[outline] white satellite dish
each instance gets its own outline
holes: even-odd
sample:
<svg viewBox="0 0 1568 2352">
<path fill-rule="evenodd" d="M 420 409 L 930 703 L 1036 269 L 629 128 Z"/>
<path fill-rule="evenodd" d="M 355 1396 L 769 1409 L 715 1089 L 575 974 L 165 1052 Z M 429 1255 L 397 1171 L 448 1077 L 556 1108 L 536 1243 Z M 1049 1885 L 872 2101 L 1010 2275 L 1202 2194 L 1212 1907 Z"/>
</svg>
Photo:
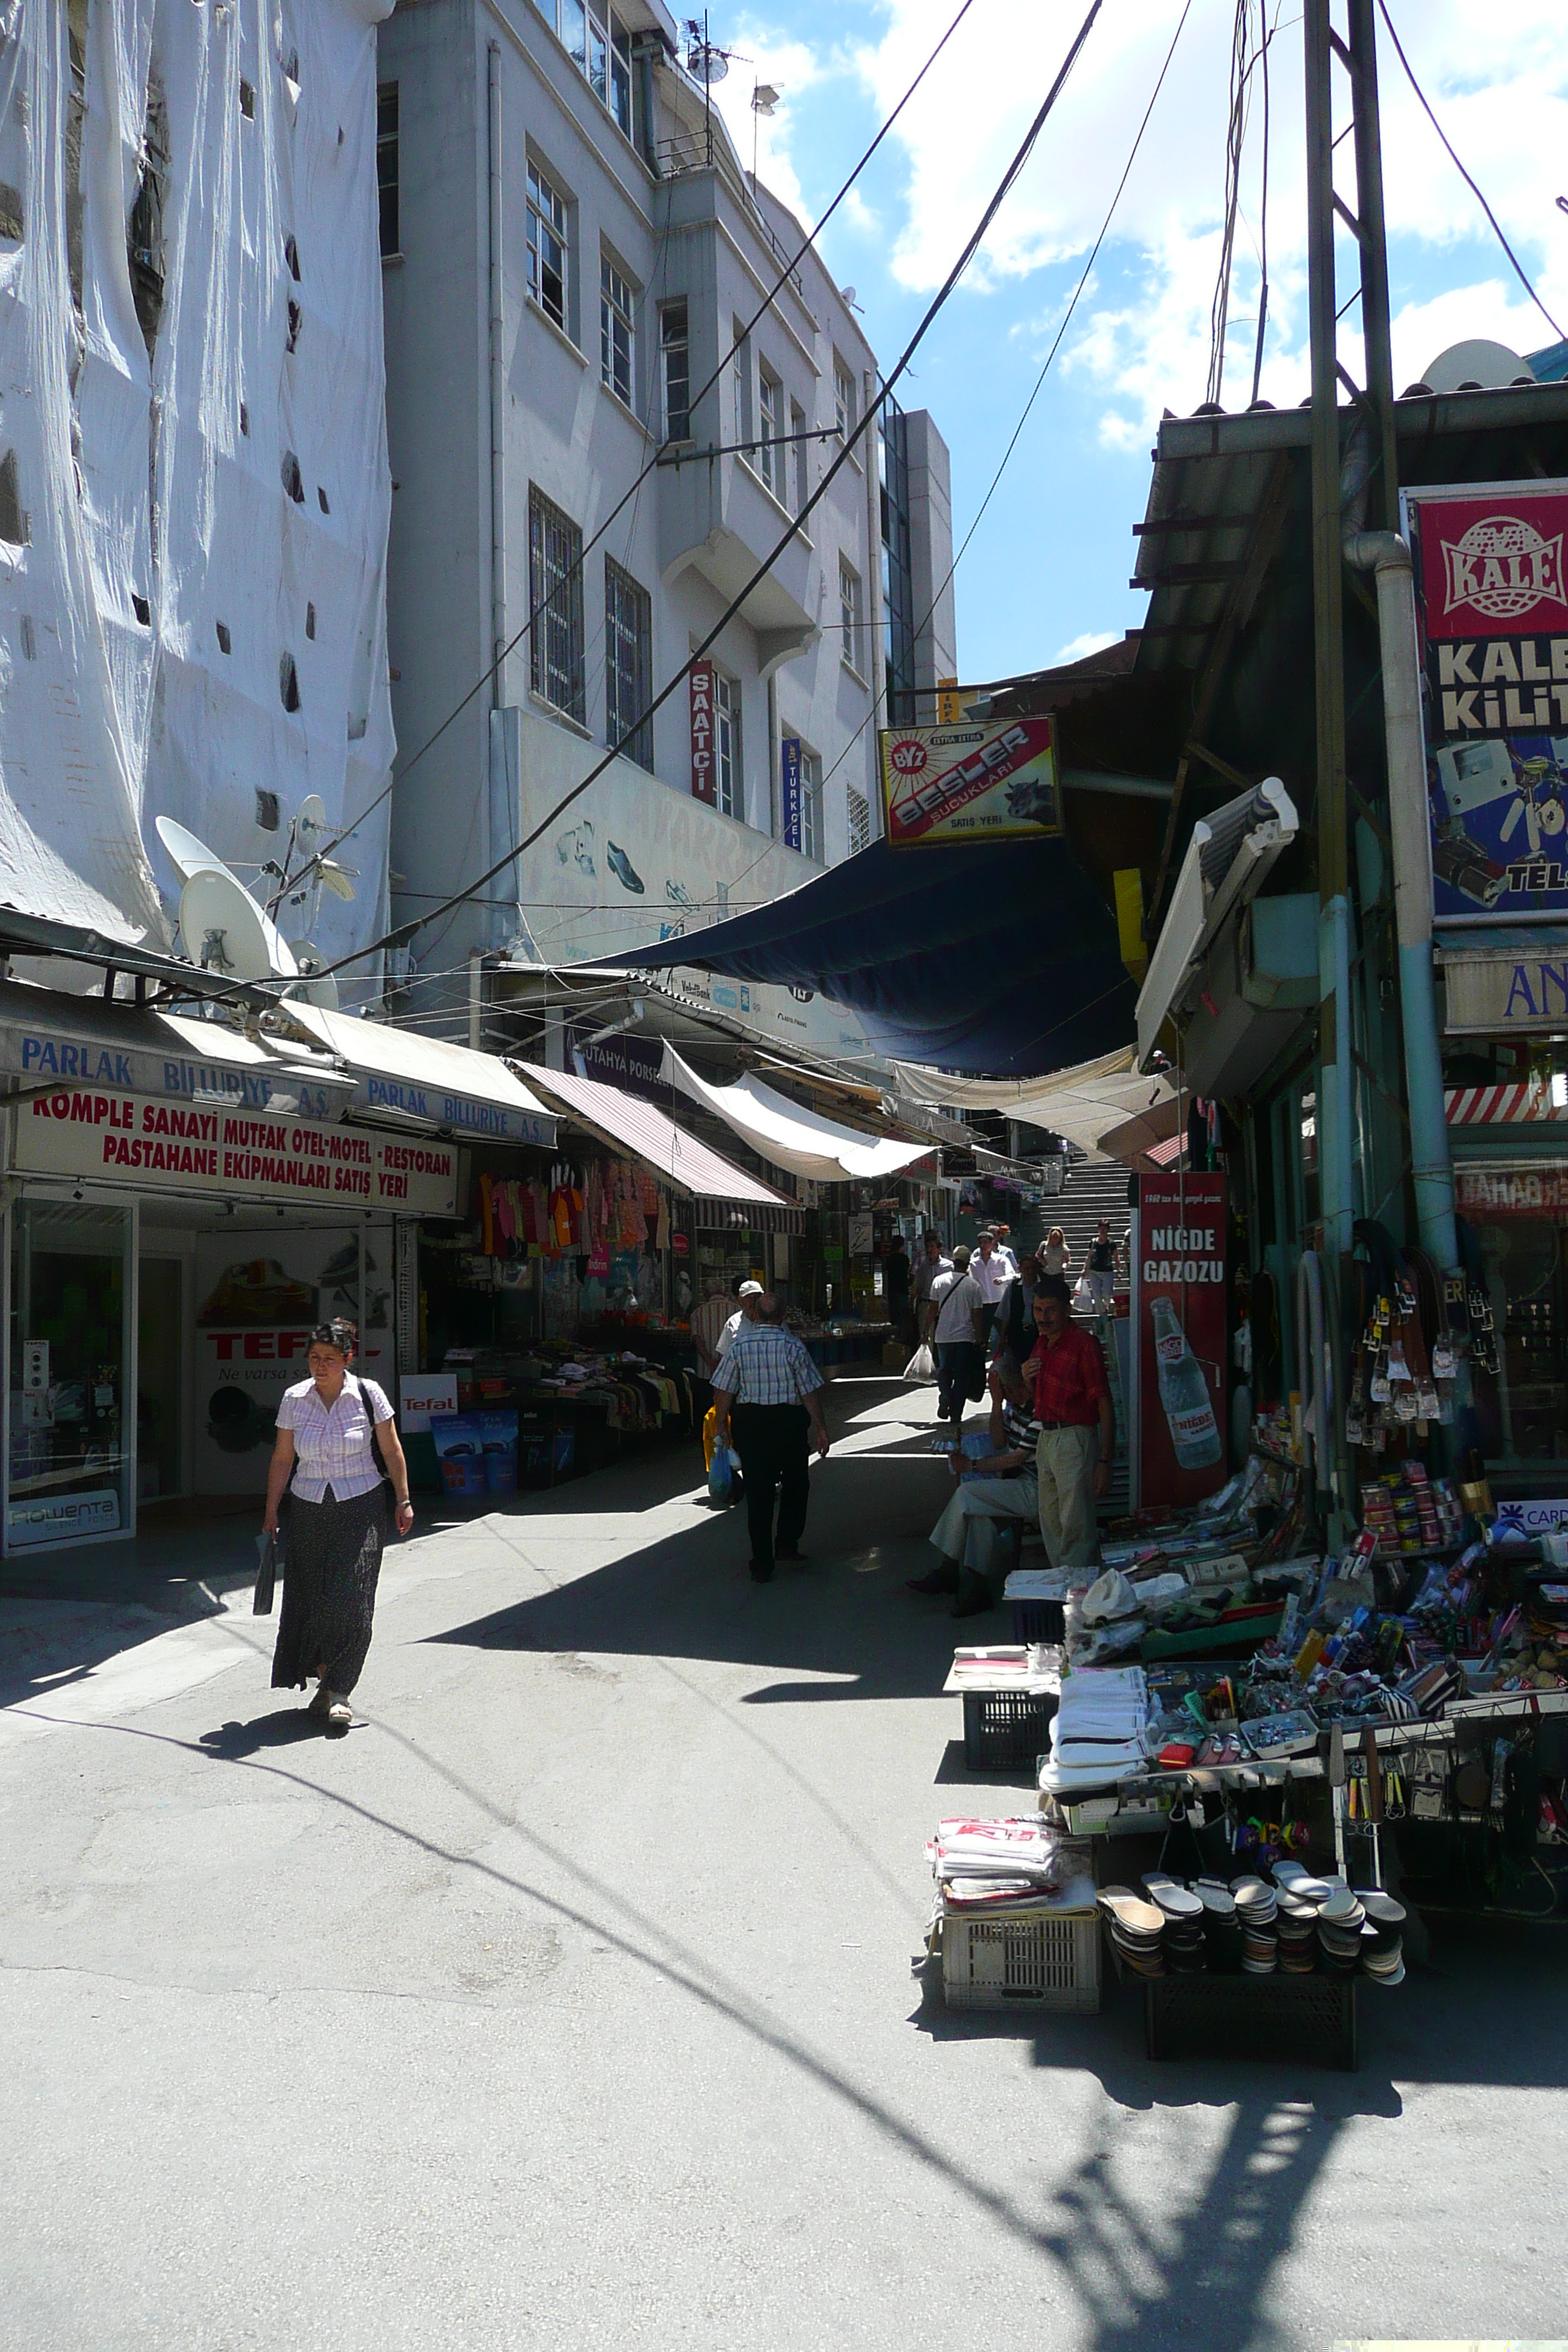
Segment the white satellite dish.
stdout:
<svg viewBox="0 0 1568 2352">
<path fill-rule="evenodd" d="M 204 969 L 249 982 L 297 975 L 298 966 L 293 952 L 235 876 L 216 860 L 191 874 L 181 893 L 179 921 L 182 940 L 189 961 Z"/>
<path fill-rule="evenodd" d="M 313 793 L 306 795 L 300 803 L 296 817 L 296 827 L 300 834 L 316 833 L 326 829 L 327 814 L 324 802 L 320 795 Z"/>
<path fill-rule="evenodd" d="M 201 872 L 227 872 L 224 861 L 212 852 L 195 836 L 170 817 L 160 815 L 155 820 L 156 832 L 183 882 Z"/>
<path fill-rule="evenodd" d="M 338 1011 L 340 1003 L 337 981 L 334 975 L 322 970 L 328 960 L 318 947 L 310 941 L 301 941 L 293 950 L 301 977 L 285 995 L 331 1011 Z"/>
<path fill-rule="evenodd" d="M 358 869 L 350 868 L 331 858 L 323 856 L 315 861 L 315 870 L 323 887 L 342 900 L 352 901 L 355 895 L 353 884 L 358 877 Z"/>
</svg>

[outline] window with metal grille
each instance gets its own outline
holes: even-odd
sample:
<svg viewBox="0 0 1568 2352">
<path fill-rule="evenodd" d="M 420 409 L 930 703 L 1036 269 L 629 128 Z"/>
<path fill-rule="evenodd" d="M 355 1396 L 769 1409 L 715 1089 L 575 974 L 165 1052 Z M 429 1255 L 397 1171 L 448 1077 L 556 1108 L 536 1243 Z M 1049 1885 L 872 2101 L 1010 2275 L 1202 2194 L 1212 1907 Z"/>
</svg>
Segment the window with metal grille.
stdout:
<svg viewBox="0 0 1568 2352">
<path fill-rule="evenodd" d="M 634 404 L 634 289 L 607 255 L 601 255 L 601 367 L 603 383 L 629 408 Z"/>
<path fill-rule="evenodd" d="M 715 772 L 717 805 L 722 814 L 738 818 L 743 816 L 743 799 L 741 690 L 739 682 L 716 670 L 714 676 L 715 726 Z"/>
<path fill-rule="evenodd" d="M 847 790 L 849 854 L 853 856 L 868 847 L 871 841 L 871 809 L 868 798 L 851 784 Z"/>
<path fill-rule="evenodd" d="M 843 662 L 858 674 L 861 669 L 862 584 L 858 574 L 842 555 L 839 562 L 839 581 Z"/>
<path fill-rule="evenodd" d="M 584 606 L 582 577 L 582 533 L 576 525 L 538 489 L 530 486 L 531 684 L 534 694 L 580 724 L 586 724 Z"/>
<path fill-rule="evenodd" d="M 565 200 L 534 163 L 528 164 L 528 290 L 552 322 L 568 331 L 569 214 Z"/>
<path fill-rule="evenodd" d="M 376 153 L 379 218 L 379 248 L 383 257 L 400 253 L 399 186 L 399 85 L 395 81 L 378 86 Z"/>
<path fill-rule="evenodd" d="M 652 720 L 647 714 L 651 696 L 651 600 L 647 593 L 614 561 L 605 559 L 606 702 L 606 741 L 614 746 L 635 726 L 636 731 L 624 746 L 624 754 L 651 772 L 654 769 Z"/>
<path fill-rule="evenodd" d="M 763 482 L 781 499 L 784 488 L 784 398 L 782 384 L 764 367 L 759 370 L 759 433 L 758 467 Z"/>
<path fill-rule="evenodd" d="M 820 756 L 803 750 L 801 755 L 800 788 L 801 803 L 801 851 L 808 858 L 818 859 L 822 854 L 821 800 L 822 782 Z"/>
<path fill-rule="evenodd" d="M 659 311 L 664 437 L 669 441 L 685 441 L 690 437 L 690 382 L 688 303 L 684 299 L 665 303 Z"/>
</svg>

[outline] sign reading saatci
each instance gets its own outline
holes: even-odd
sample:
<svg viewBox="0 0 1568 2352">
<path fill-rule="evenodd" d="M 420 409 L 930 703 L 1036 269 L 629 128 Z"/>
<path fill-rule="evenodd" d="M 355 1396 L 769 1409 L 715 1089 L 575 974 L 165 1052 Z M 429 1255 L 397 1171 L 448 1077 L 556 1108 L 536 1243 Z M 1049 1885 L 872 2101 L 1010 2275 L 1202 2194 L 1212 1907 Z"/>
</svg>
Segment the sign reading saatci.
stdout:
<svg viewBox="0 0 1568 2352">
<path fill-rule="evenodd" d="M 1553 481 L 1405 491 L 1402 503 L 1415 551 L 1420 625 L 1426 665 L 1426 714 L 1435 912 L 1439 917 L 1516 919 L 1522 914 L 1568 911 L 1568 586 L 1563 560 L 1568 528 L 1568 482 Z"/>
<path fill-rule="evenodd" d="M 950 727 L 912 727 L 883 730 L 879 739 L 886 837 L 892 845 L 1037 836 L 1062 831 L 1052 720 L 1048 715 Z"/>
</svg>

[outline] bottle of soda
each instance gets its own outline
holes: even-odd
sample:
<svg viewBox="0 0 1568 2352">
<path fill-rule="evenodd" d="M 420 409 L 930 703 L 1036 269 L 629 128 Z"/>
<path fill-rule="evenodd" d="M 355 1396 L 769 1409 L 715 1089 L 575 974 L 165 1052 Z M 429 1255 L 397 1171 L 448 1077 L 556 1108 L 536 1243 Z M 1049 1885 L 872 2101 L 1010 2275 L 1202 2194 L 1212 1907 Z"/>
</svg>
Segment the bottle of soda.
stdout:
<svg viewBox="0 0 1568 2352">
<path fill-rule="evenodd" d="M 1178 1465 L 1184 1469 L 1201 1469 L 1216 1464 L 1221 1458 L 1221 1442 L 1207 1384 L 1169 1298 L 1160 1295 L 1152 1301 L 1159 1390 Z"/>
</svg>

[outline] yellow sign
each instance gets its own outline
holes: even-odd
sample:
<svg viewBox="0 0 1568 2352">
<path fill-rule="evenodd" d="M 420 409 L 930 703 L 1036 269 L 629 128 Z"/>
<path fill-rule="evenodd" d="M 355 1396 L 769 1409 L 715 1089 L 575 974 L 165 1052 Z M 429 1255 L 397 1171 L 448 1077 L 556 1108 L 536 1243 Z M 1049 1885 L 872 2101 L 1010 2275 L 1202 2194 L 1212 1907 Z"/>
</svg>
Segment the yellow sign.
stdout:
<svg viewBox="0 0 1568 2352">
<path fill-rule="evenodd" d="M 886 839 L 892 845 L 1037 837 L 1062 832 L 1052 717 L 1043 714 L 1026 718 L 933 728 L 911 727 L 884 730 L 879 738 Z"/>
</svg>

